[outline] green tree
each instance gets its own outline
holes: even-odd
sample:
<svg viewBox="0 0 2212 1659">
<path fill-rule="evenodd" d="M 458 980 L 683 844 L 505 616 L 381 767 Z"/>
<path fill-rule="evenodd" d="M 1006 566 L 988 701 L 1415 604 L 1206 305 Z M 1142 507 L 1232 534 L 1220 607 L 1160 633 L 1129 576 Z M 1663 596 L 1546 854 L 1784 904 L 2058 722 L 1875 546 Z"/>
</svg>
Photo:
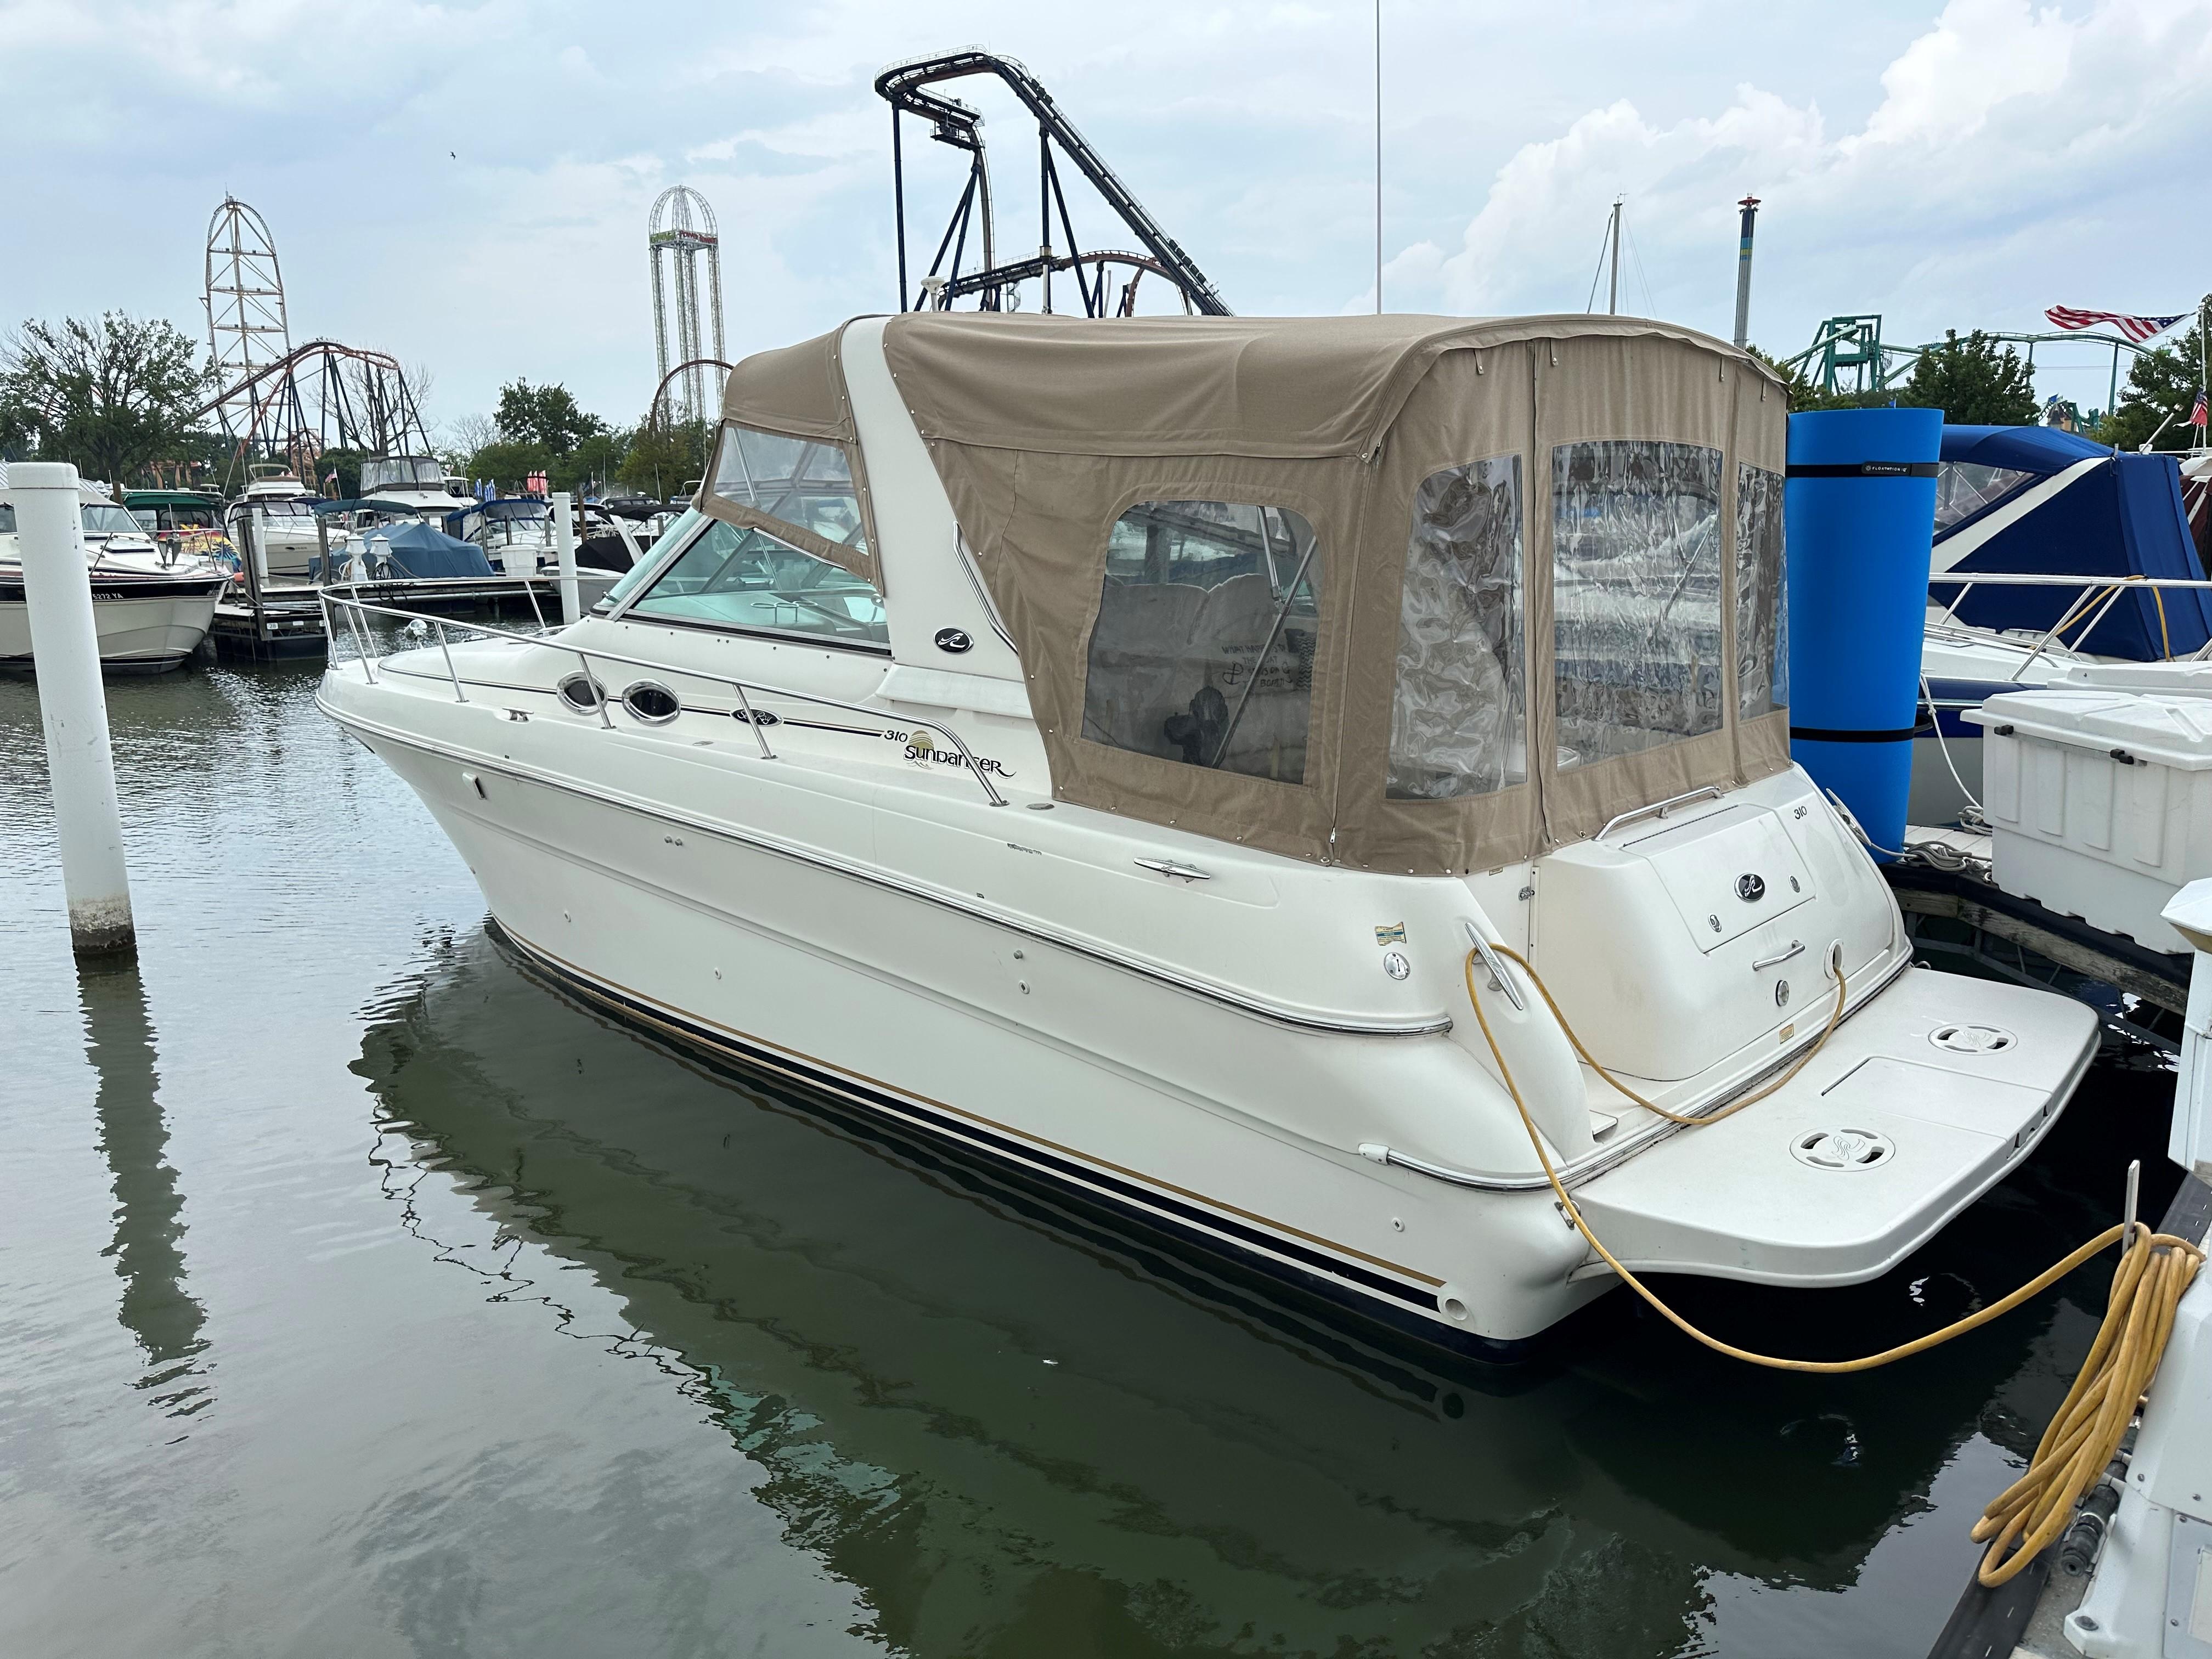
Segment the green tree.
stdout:
<svg viewBox="0 0 2212 1659">
<path fill-rule="evenodd" d="M 1977 329 L 1962 338 L 1955 331 L 1947 331 L 1944 342 L 1922 353 L 1908 381 L 1896 393 L 1899 404 L 1942 409 L 1947 423 L 1956 425 L 2027 425 L 2037 422 L 2039 409 L 2033 386 L 2032 368 L 2019 352 Z"/>
<path fill-rule="evenodd" d="M 492 482 L 502 495 L 520 495 L 531 474 L 550 471 L 555 459 L 544 447 L 535 442 L 501 441 L 482 446 L 469 457 L 465 469 L 471 480 Z"/>
<path fill-rule="evenodd" d="M 112 311 L 94 320 L 70 318 L 58 325 L 30 320 L 0 348 L 0 437 L 34 447 L 40 459 L 73 462 L 83 475 L 122 487 L 152 461 L 175 458 L 196 449 L 186 422 L 211 390 L 212 375 L 195 342 L 165 319 L 136 319 Z"/>
<path fill-rule="evenodd" d="M 617 477 L 626 457 L 633 435 L 626 432 L 602 431 L 581 439 L 568 454 L 556 458 L 550 472 L 550 488 L 558 490 L 568 490 L 580 495 L 604 493 Z"/>
<path fill-rule="evenodd" d="M 363 459 L 371 458 L 372 452 L 335 447 L 325 451 L 317 458 L 312 470 L 315 477 L 307 481 L 317 492 L 328 495 L 333 487 L 337 499 L 357 499 L 360 491 L 361 465 Z M 335 486 L 326 486 L 323 481 L 336 473 Z"/>
<path fill-rule="evenodd" d="M 2136 356 L 2116 410 L 2097 426 L 2096 441 L 2133 451 L 2149 441 L 2157 450 L 2186 450 L 2198 437 L 2198 429 L 2187 424 L 2187 417 L 2201 384 L 2199 328 L 2194 325 L 2174 343 Z"/>
<path fill-rule="evenodd" d="M 501 436 L 509 441 L 535 443 L 556 458 L 568 456 L 580 442 L 610 431 L 603 419 L 582 410 L 563 385 L 558 383 L 533 387 L 526 380 L 520 379 L 502 387 L 495 419 Z"/>
<path fill-rule="evenodd" d="M 617 475 L 622 483 L 655 500 L 669 500 L 685 483 L 703 476 L 713 435 L 713 426 L 705 419 L 663 424 L 647 423 L 635 434 Z"/>
</svg>

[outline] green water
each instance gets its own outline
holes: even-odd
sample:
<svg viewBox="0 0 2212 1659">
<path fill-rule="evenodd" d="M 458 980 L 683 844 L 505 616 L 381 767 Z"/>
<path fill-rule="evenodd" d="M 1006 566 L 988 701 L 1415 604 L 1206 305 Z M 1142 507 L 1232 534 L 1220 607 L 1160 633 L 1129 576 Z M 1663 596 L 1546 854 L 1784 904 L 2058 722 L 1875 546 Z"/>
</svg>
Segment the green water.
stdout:
<svg viewBox="0 0 2212 1659">
<path fill-rule="evenodd" d="M 2019 1463 L 2082 1355 L 2103 1296 L 2095 1267 L 1996 1327 L 1902 1368 L 1849 1379 L 1771 1376 L 1709 1358 L 1618 1297 L 1539 1361 L 1508 1370 L 1447 1362 L 1306 1319 L 1218 1268 L 659 1047 L 562 999 L 501 953 L 465 870 L 411 795 L 313 711 L 312 672 L 202 670 L 109 690 L 143 951 L 137 972 L 80 978 L 68 957 L 33 689 L 1 683 L 0 1124 L 0 1655 L 1922 1655 L 1973 1559 L 1965 1528 Z M 1686 1310 L 1754 1346 L 1835 1355 L 1887 1345 L 1996 1295 L 2112 1218 L 2126 1158 L 2142 1156 L 2159 1204 L 2169 1074 L 2118 1053 L 2104 1059 L 2034 1162 L 1896 1273 L 1858 1291 L 1792 1297 L 1708 1283 L 1677 1286 Z"/>
</svg>

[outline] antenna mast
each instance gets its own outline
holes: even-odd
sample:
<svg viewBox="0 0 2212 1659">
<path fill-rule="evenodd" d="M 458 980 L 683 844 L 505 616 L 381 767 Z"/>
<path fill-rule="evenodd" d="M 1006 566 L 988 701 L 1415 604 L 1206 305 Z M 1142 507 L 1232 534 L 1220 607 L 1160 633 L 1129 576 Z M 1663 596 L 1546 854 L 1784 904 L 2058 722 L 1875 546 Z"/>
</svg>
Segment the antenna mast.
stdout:
<svg viewBox="0 0 2212 1659">
<path fill-rule="evenodd" d="M 1610 246 L 1610 273 L 1608 306 L 1608 314 L 1618 314 L 1618 297 L 1620 251 L 1621 214 L 1625 196 L 1619 196 L 1612 207 L 1608 236 Z"/>
<path fill-rule="evenodd" d="M 1733 343 L 1741 350 L 1747 346 L 1754 223 L 1760 199 L 1748 194 L 1738 204 L 1741 210 L 1739 260 Z"/>
<path fill-rule="evenodd" d="M 1382 311 L 1383 252 L 1382 202 L 1382 93 L 1381 0 L 1374 0 L 1375 157 L 1375 309 L 1379 316 Z"/>
</svg>

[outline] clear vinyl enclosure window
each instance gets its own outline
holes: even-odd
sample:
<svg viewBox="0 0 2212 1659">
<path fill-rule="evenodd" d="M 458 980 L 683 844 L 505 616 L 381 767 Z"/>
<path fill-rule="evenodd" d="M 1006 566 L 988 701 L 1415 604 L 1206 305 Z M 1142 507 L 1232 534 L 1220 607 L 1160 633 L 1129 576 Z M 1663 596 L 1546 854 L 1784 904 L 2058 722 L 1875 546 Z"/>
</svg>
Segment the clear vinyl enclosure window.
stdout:
<svg viewBox="0 0 2212 1659">
<path fill-rule="evenodd" d="M 1739 464 L 1737 473 L 1735 559 L 1735 624 L 1738 718 L 1752 720 L 1788 706 L 1788 627 L 1783 473 Z"/>
<path fill-rule="evenodd" d="M 1088 649 L 1083 735 L 1097 742 L 1170 760 L 1293 783 L 1305 781 L 1314 663 L 1325 567 L 1314 531 L 1304 516 L 1282 507 L 1212 501 L 1152 501 L 1130 507 L 1112 527 L 1099 614 Z"/>
<path fill-rule="evenodd" d="M 1935 530 L 1939 534 L 2001 501 L 2037 479 L 2039 475 L 2022 470 L 1973 463 L 1943 461 L 1938 466 Z"/>
<path fill-rule="evenodd" d="M 1715 447 L 1631 439 L 1557 446 L 1553 452 L 1553 589 L 1558 766 L 1563 770 L 1718 730 L 1722 724 L 1722 452 Z"/>
<path fill-rule="evenodd" d="M 1525 714 L 1522 607 L 1523 537 L 1522 463 L 1518 455 L 1480 460 L 1430 475 L 1416 494 L 1403 577 L 1387 786 L 1391 799 L 1442 799 L 1489 793 L 1525 781 Z"/>
<path fill-rule="evenodd" d="M 856 575 L 762 532 L 714 520 L 672 561 L 630 608 L 627 615 L 716 627 L 803 635 L 854 645 L 888 647 L 888 632 L 882 600 L 874 587 Z"/>
<path fill-rule="evenodd" d="M 832 441 L 791 438 L 727 422 L 722 428 L 711 482 L 712 495 L 789 523 L 834 544 L 865 550 L 866 543 L 863 516 L 849 462 L 842 447 Z"/>
</svg>

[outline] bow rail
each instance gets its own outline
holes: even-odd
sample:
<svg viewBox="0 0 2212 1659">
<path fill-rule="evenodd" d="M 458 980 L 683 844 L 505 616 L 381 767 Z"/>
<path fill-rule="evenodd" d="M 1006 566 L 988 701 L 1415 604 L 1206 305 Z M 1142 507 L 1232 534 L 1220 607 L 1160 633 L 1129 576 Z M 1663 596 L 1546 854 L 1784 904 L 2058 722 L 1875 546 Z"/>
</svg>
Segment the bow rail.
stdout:
<svg viewBox="0 0 2212 1659">
<path fill-rule="evenodd" d="M 339 637 L 333 609 L 345 615 L 358 659 L 374 685 L 386 652 L 363 619 L 373 614 L 433 630 L 455 701 L 465 704 L 470 684 L 483 689 L 491 683 L 470 680 L 460 674 L 451 653 L 448 628 L 568 653 L 576 657 L 596 694 L 595 708 L 603 729 L 615 729 L 608 707 L 611 700 L 592 667 L 594 663 L 623 665 L 726 687 L 733 692 L 763 759 L 779 759 L 753 707 L 753 696 L 790 700 L 881 719 L 885 711 L 868 705 L 738 678 L 725 672 L 580 644 L 553 633 L 529 634 L 375 604 L 337 590 L 354 586 L 337 583 L 318 589 L 327 638 Z M 993 807 L 1008 805 L 961 735 L 953 727 L 937 720 L 901 714 L 900 722 L 940 733 L 960 756 L 964 769 L 975 778 Z"/>
</svg>

